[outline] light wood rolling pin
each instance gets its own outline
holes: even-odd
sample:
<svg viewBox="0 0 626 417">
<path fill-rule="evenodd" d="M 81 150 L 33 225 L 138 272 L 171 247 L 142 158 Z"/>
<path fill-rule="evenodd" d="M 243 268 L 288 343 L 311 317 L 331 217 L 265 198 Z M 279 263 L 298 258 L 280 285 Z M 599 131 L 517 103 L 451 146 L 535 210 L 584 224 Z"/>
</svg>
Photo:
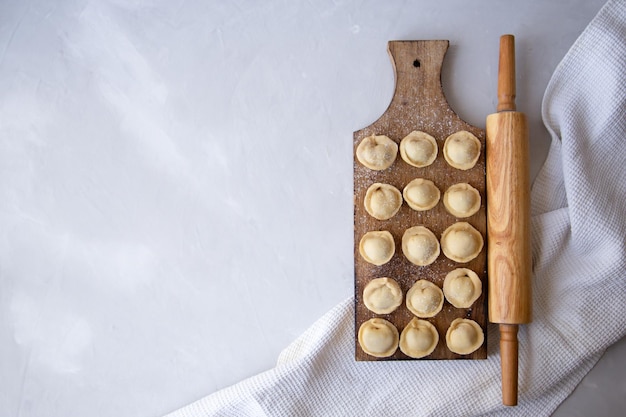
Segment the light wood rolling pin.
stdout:
<svg viewBox="0 0 626 417">
<path fill-rule="evenodd" d="M 527 122 L 524 113 L 515 111 L 515 57 L 514 36 L 504 34 L 500 39 L 497 112 L 488 116 L 486 120 L 486 167 L 488 258 L 488 309 L 490 322 L 499 324 L 502 380 L 502 403 L 509 406 L 517 405 L 518 369 L 518 325 L 531 322 L 531 276 L 530 219 L 530 190 Z"/>
</svg>

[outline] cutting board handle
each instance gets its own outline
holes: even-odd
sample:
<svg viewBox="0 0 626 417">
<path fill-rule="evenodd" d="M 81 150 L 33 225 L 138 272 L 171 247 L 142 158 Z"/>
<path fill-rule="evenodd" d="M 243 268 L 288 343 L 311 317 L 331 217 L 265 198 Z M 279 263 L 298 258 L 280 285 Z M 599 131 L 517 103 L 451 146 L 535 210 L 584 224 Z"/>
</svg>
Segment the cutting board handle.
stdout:
<svg viewBox="0 0 626 417">
<path fill-rule="evenodd" d="M 477 133 L 481 131 L 462 120 L 452 109 L 446 99 L 442 87 L 441 74 L 444 58 L 449 46 L 449 40 L 419 40 L 415 41 L 388 41 L 388 49 L 395 77 L 395 84 L 393 96 L 385 112 L 373 123 L 360 131 L 356 132 L 357 136 L 366 132 L 379 132 L 388 131 L 388 127 L 395 125 L 400 122 L 417 130 L 428 125 L 432 126 L 427 133 L 437 136 L 445 130 L 443 122 L 440 126 L 442 132 L 433 131 L 432 124 L 424 121 L 433 120 L 440 120 L 449 123 L 453 120 L 460 123 L 459 129 L 468 130 Z M 410 133 L 410 129 L 402 132 L 403 136 Z"/>
<path fill-rule="evenodd" d="M 414 112 L 416 106 L 449 107 L 444 95 L 441 82 L 441 71 L 445 54 L 449 46 L 449 40 L 424 40 L 420 41 L 388 41 L 388 50 L 393 66 L 395 77 L 395 83 L 394 94 L 388 110 L 398 107 Z"/>
</svg>

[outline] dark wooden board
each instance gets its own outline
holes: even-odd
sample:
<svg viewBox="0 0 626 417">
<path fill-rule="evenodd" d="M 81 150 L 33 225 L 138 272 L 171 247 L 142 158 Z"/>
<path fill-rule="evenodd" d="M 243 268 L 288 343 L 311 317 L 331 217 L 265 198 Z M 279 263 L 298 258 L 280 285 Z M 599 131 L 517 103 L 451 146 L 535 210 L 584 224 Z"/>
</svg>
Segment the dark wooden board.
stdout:
<svg viewBox="0 0 626 417">
<path fill-rule="evenodd" d="M 487 355 L 487 270 L 486 258 L 487 250 L 485 162 L 485 131 L 461 120 L 450 107 L 444 96 L 441 84 L 441 67 L 450 42 L 443 40 L 432 41 L 390 41 L 388 47 L 396 78 L 395 90 L 391 103 L 383 115 L 371 125 L 354 132 L 354 254 L 355 276 L 355 357 L 360 361 L 397 360 L 416 360 L 404 355 L 399 348 L 393 356 L 386 358 L 376 358 L 365 353 L 358 344 L 358 330 L 361 324 L 371 318 L 380 317 L 392 322 L 400 333 L 413 316 L 404 303 L 391 314 L 377 315 L 366 308 L 362 300 L 363 289 L 370 280 L 379 277 L 391 277 L 399 283 L 404 295 L 418 279 L 427 279 L 441 288 L 447 272 L 459 267 L 473 269 L 482 281 L 483 291 L 481 297 L 468 309 L 455 308 L 446 300 L 440 313 L 427 320 L 437 327 L 440 339 L 435 351 L 424 359 L 484 359 Z M 423 212 L 414 211 L 404 202 L 397 215 L 386 221 L 376 220 L 365 211 L 363 203 L 367 188 L 375 182 L 388 183 L 401 190 L 414 178 L 425 178 L 433 181 L 443 194 L 453 184 L 467 182 L 480 192 L 482 201 L 479 212 L 467 219 L 458 219 L 447 212 L 441 200 L 433 209 Z M 439 239 L 446 228 L 457 221 L 467 221 L 482 234 L 485 244 L 479 256 L 470 262 L 462 264 L 450 260 L 442 253 L 432 265 L 421 267 L 412 264 L 404 257 L 401 247 L 402 233 L 411 226 L 422 225 L 428 227 Z M 387 136 L 398 143 L 413 130 L 424 131 L 436 139 L 439 149 L 436 161 L 428 167 L 416 168 L 403 161 L 399 154 L 394 164 L 386 170 L 374 171 L 360 164 L 356 158 L 356 148 L 363 138 L 374 134 Z M 474 168 L 464 171 L 449 167 L 443 156 L 443 144 L 448 135 L 464 129 L 474 134 L 481 141 L 481 155 Z M 455 318 L 468 318 L 477 322 L 483 329 L 485 341 L 478 350 L 468 355 L 458 355 L 448 350 L 445 341 L 446 330 Z M 361 259 L 358 247 L 361 238 L 367 231 L 389 230 L 395 239 L 396 252 L 391 261 L 381 266 L 374 266 Z"/>
</svg>

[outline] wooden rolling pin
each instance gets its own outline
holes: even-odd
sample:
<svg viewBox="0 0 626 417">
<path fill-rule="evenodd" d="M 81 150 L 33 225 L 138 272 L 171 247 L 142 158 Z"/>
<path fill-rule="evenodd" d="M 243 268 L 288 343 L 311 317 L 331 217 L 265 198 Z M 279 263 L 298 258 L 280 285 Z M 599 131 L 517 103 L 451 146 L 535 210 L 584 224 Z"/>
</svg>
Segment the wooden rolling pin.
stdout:
<svg viewBox="0 0 626 417">
<path fill-rule="evenodd" d="M 515 111 L 515 57 L 514 36 L 504 34 L 500 39 L 497 112 L 488 116 L 486 120 L 486 170 L 487 204 L 488 266 L 488 289 L 489 322 L 499 323 L 500 339 L 503 404 L 510 406 L 517 405 L 518 370 L 518 325 L 531 322 L 531 261 L 530 234 L 530 198 L 528 132 L 525 114 Z"/>
</svg>

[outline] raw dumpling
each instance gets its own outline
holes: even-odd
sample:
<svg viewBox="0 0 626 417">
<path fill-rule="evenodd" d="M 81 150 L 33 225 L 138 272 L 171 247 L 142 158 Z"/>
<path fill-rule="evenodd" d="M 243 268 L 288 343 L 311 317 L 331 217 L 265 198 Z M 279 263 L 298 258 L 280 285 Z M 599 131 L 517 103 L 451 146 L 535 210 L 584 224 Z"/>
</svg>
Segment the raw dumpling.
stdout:
<svg viewBox="0 0 626 417">
<path fill-rule="evenodd" d="M 442 309 L 444 297 L 442 290 L 436 285 L 429 281 L 423 279 L 418 281 L 408 290 L 406 298 L 406 306 L 415 315 L 422 318 L 433 317 Z"/>
<path fill-rule="evenodd" d="M 447 137 L 445 141 L 443 149 L 444 157 L 449 164 L 453 167 L 462 170 L 467 170 L 473 168 L 479 158 L 481 147 L 481 143 L 472 133 L 465 131 L 459 131 Z"/>
<path fill-rule="evenodd" d="M 404 189 L 403 194 L 404 199 L 411 208 L 418 211 L 423 211 L 428 210 L 436 206 L 440 198 L 440 192 L 439 190 L 432 181 L 421 178 L 413 179 Z"/>
<path fill-rule="evenodd" d="M 402 195 L 398 189 L 391 185 L 379 183 L 374 183 L 367 190 L 364 202 L 365 209 L 371 216 L 379 220 L 386 220 L 394 216 L 400 208 L 402 204 Z"/>
<path fill-rule="evenodd" d="M 480 296 L 482 292 L 482 284 L 477 274 L 472 270 L 465 268 L 457 268 L 446 275 L 443 285 L 443 292 L 446 298 L 454 307 L 461 308 L 469 308 Z"/>
<path fill-rule="evenodd" d="M 375 357 L 387 357 L 393 355 L 397 349 L 398 345 L 399 337 L 398 331 L 394 325 L 388 321 L 380 318 L 373 318 L 361 324 L 358 334 L 358 340 L 361 347 L 365 353 Z"/>
<path fill-rule="evenodd" d="M 451 324 L 446 333 L 446 343 L 450 351 L 462 355 L 469 354 L 477 350 L 484 343 L 484 334 L 482 329 L 475 321 L 468 319 L 456 318 Z"/>
<path fill-rule="evenodd" d="M 393 237 L 389 231 L 369 231 L 361 239 L 359 245 L 359 251 L 362 257 L 369 263 L 379 266 L 388 262 L 393 256 L 395 252 L 395 245 Z"/>
<path fill-rule="evenodd" d="M 447 228 L 443 233 L 441 239 L 441 248 L 447 258 L 460 263 L 468 262 L 476 257 L 481 252 L 483 245 L 483 239 L 480 233 L 468 223 L 464 222 L 458 222 Z"/>
<path fill-rule="evenodd" d="M 358 144 L 356 151 L 356 155 L 359 162 L 368 168 L 375 170 L 383 170 L 391 166 L 394 162 L 397 156 L 398 146 L 395 142 L 388 137 L 383 135 L 373 135 L 365 138 Z"/>
<path fill-rule="evenodd" d="M 435 160 L 438 152 L 438 148 L 436 140 L 430 135 L 424 132 L 417 131 L 413 131 L 400 142 L 400 154 L 403 160 L 409 164 L 416 167 L 425 167 L 432 164 Z"/>
<path fill-rule="evenodd" d="M 402 249 L 404 254 L 409 261 L 416 265 L 421 266 L 429 265 L 436 260 L 440 253 L 440 246 L 437 238 L 430 230 L 423 226 L 414 226 L 405 231 L 402 238 Z"/>
<path fill-rule="evenodd" d="M 374 279 L 368 283 L 363 292 L 363 301 L 366 307 L 371 311 L 377 314 L 388 314 L 394 311 L 397 307 L 401 305 L 403 297 L 402 290 L 396 281 L 390 278 L 378 278 Z"/>
<path fill-rule="evenodd" d="M 413 318 L 407 325 L 401 333 L 399 345 L 401 351 L 408 356 L 414 358 L 421 358 L 427 356 L 433 352 L 439 341 L 439 335 L 435 327 L 428 321 Z"/>
<path fill-rule="evenodd" d="M 464 218 L 469 217 L 476 213 L 480 209 L 481 203 L 481 197 L 479 191 L 467 183 L 459 183 L 452 186 L 444 193 L 443 202 L 447 210 L 453 215 L 458 218 Z"/>
</svg>

